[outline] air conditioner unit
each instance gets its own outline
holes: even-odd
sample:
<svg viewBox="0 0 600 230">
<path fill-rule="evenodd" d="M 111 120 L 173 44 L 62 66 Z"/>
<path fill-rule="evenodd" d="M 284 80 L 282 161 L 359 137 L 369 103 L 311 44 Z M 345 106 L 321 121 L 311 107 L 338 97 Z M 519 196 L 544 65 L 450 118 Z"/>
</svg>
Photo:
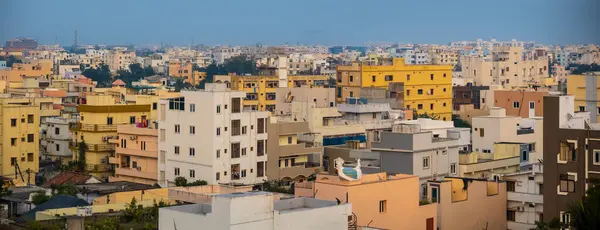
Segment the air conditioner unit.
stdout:
<svg viewBox="0 0 600 230">
<path fill-rule="evenodd" d="M 102 138 L 103 142 L 107 142 L 109 138 L 107 137 L 109 136 L 105 136 L 103 137 Z"/>
<path fill-rule="evenodd" d="M 130 136 L 130 140 L 135 140 L 138 138 L 135 136 Z"/>
<path fill-rule="evenodd" d="M 518 206 L 517 209 L 518 212 L 524 212 L 524 207 L 522 206 Z"/>
<path fill-rule="evenodd" d="M 141 171 L 141 167 L 139 165 L 136 169 L 139 171 Z"/>
</svg>

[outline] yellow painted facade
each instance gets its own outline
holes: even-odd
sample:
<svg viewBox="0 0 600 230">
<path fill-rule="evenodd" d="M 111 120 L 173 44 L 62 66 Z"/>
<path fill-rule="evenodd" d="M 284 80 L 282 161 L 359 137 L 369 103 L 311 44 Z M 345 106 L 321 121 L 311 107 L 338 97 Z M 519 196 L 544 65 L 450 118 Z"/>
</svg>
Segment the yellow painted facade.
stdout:
<svg viewBox="0 0 600 230">
<path fill-rule="evenodd" d="M 567 78 L 567 94 L 575 96 L 575 111 L 590 111 L 590 109 L 595 109 L 600 108 L 600 100 L 597 98 L 586 98 L 586 77 L 597 77 L 596 82 L 600 82 L 600 75 L 593 76 L 579 75 L 569 75 Z M 596 108 L 587 108 L 586 103 L 587 100 L 596 101 Z M 600 88 L 597 87 L 597 93 L 600 93 Z M 600 112 L 598 118 L 600 121 Z"/>
<path fill-rule="evenodd" d="M 391 63 L 384 65 L 367 65 L 358 63 L 354 63 L 349 66 L 337 66 L 337 79 L 336 98 L 339 103 L 344 102 L 346 98 L 353 97 L 360 97 L 360 92 L 361 88 L 375 87 L 380 88 L 387 88 L 389 83 L 404 83 L 404 104 L 407 109 L 415 110 L 420 114 L 433 114 L 439 116 L 441 120 L 451 120 L 452 112 L 452 65 L 405 65 L 403 58 L 394 58 Z"/>
<path fill-rule="evenodd" d="M 263 111 L 274 111 L 276 103 L 276 90 L 279 86 L 279 78 L 276 76 L 230 76 L 231 82 L 231 90 L 242 91 L 247 92 L 247 96 L 243 103 L 245 108 Z M 330 77 L 321 75 L 298 75 L 296 76 L 288 76 L 288 81 L 287 88 L 294 88 L 301 87 L 305 85 L 312 87 L 322 87 Z"/>
<path fill-rule="evenodd" d="M 40 112 L 39 106 L 34 105 L 28 98 L 5 98 L 0 100 L 0 174 L 4 177 L 11 178 L 13 183 L 17 186 L 24 186 L 28 184 L 35 184 L 35 175 L 39 170 L 39 134 L 40 120 L 39 116 Z M 17 164 L 21 172 L 17 174 Z"/>
<path fill-rule="evenodd" d="M 87 171 L 88 170 L 95 176 L 105 179 L 112 174 L 112 168 L 108 162 L 108 158 L 114 150 L 114 147 L 108 142 L 110 138 L 117 136 L 117 125 L 124 124 L 129 124 L 149 119 L 151 115 L 152 104 L 138 104 L 132 105 L 116 104 L 112 96 L 104 95 L 91 95 L 87 97 L 87 104 L 79 106 L 80 118 L 80 122 L 76 124 L 72 125 L 71 129 L 73 134 L 72 143 L 73 160 L 78 160 L 79 154 L 78 150 L 80 142 L 84 141 L 88 147 L 85 153 Z"/>
</svg>

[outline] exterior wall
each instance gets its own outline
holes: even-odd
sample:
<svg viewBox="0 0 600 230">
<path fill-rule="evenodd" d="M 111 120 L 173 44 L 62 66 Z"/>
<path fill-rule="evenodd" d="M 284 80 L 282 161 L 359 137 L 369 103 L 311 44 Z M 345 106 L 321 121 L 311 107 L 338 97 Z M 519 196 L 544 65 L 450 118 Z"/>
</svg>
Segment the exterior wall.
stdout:
<svg viewBox="0 0 600 230">
<path fill-rule="evenodd" d="M 426 65 L 404 65 L 404 59 L 393 59 L 392 65 L 360 65 L 355 63 L 351 66 L 337 66 L 337 82 L 336 97 L 338 102 L 343 102 L 348 97 L 357 97 L 360 93 L 361 88 L 371 87 L 388 88 L 389 83 L 404 82 L 404 102 L 405 108 L 415 110 L 420 114 L 424 113 L 439 115 L 441 120 L 451 120 L 452 110 L 452 66 Z M 386 76 L 394 76 L 390 79 L 386 80 Z"/>
<path fill-rule="evenodd" d="M 438 204 L 438 225 L 439 229 L 479 229 L 502 230 L 507 229 L 506 214 L 506 184 L 502 182 L 483 181 L 467 179 L 468 183 L 466 191 L 464 183 L 465 179 L 461 178 L 447 178 L 443 181 L 439 182 L 431 182 L 427 185 L 430 192 L 428 192 L 429 198 L 435 200 Z M 437 198 L 431 197 L 432 189 L 437 187 L 439 196 Z"/>
<path fill-rule="evenodd" d="M 335 88 L 311 87 L 306 87 L 294 88 L 288 87 L 286 88 L 276 88 L 276 100 L 275 115 L 286 115 L 291 113 L 292 102 L 303 102 L 307 104 L 311 104 L 320 107 L 335 107 Z"/>
<path fill-rule="evenodd" d="M 2 141 L 2 154 L 0 160 L 0 172 L 3 177 L 14 178 L 13 182 L 18 186 L 25 186 L 29 184 L 35 184 L 35 176 L 39 169 L 39 146 L 40 130 L 39 107 L 26 103 L 30 100 L 24 99 L 0 99 L 0 137 Z M 15 175 L 16 167 L 17 163 L 24 180 L 21 180 L 21 175 Z M 18 104 L 8 104 L 11 103 L 25 103 L 24 105 Z M 14 121 L 14 127 L 11 121 Z M 30 170 L 29 174 L 26 172 Z"/>
<path fill-rule="evenodd" d="M 575 111 L 590 111 L 593 124 L 600 121 L 600 115 L 599 111 L 597 111 L 600 106 L 600 101 L 597 96 L 600 95 L 600 89 L 598 89 L 598 82 L 600 82 L 600 75 L 569 75 L 567 78 L 567 94 L 575 96 Z"/>
<path fill-rule="evenodd" d="M 510 175 L 510 174 L 503 177 L 507 184 L 510 183 L 514 183 L 514 191 L 509 191 L 507 185 L 507 211 L 514 211 L 515 215 L 514 221 L 508 220 L 508 228 L 517 230 L 519 229 L 526 230 L 535 228 L 535 221 L 543 221 L 543 199 L 542 190 L 543 174 L 538 171 L 534 172 L 526 171 L 528 172 L 514 174 Z M 529 179 L 533 176 L 533 180 Z"/>
<path fill-rule="evenodd" d="M 117 125 L 117 140 L 113 140 L 116 144 L 115 157 L 110 157 L 108 162 L 115 166 L 115 170 L 114 177 L 109 177 L 109 181 L 127 181 L 152 185 L 157 183 L 158 173 L 158 130 L 144 127 L 136 127 L 136 125 Z"/>
<path fill-rule="evenodd" d="M 72 134 L 69 129 L 69 123 L 77 121 L 75 119 L 57 118 L 46 118 L 42 123 L 42 136 L 40 140 L 40 153 L 54 160 L 70 160 L 72 157 L 71 151 L 69 150 Z"/>
<path fill-rule="evenodd" d="M 543 102 L 542 104 L 543 97 L 549 94 L 548 92 L 540 91 L 523 91 L 501 90 L 494 90 L 494 106 L 497 107 L 505 108 L 507 116 L 515 116 L 524 118 L 537 117 L 543 117 Z M 514 106 L 517 101 L 520 106 L 516 107 Z"/>
<path fill-rule="evenodd" d="M 245 93 L 226 89 L 224 84 L 214 84 L 205 91 L 187 91 L 181 92 L 181 97 L 185 99 L 185 110 L 175 110 L 169 109 L 169 100 L 159 100 L 159 156 L 159 183 L 164 186 L 168 183 L 173 183 L 176 177 L 174 168 L 179 168 L 181 176 L 191 181 L 201 179 L 206 181 L 210 184 L 225 183 L 233 183 L 252 184 L 259 183 L 266 179 L 266 174 L 258 176 L 257 162 L 267 162 L 267 155 L 257 156 L 257 140 L 267 140 L 267 114 L 263 112 L 243 112 L 240 104 L 239 113 L 233 113 L 232 98 L 240 98 L 242 104 Z M 239 179 L 232 179 L 231 164 L 239 164 L 240 170 L 246 170 L 246 176 Z M 247 133 L 235 136 L 231 134 L 234 130 L 231 126 L 232 120 L 240 120 L 240 128 L 245 127 Z M 241 154 L 239 158 L 231 158 L 231 143 L 240 143 L 240 152 L 246 148 L 246 155 Z M 264 119 L 264 133 L 258 133 L 258 119 Z M 195 148 L 195 157 L 189 154 L 189 148 Z M 175 125 L 179 125 L 181 132 L 175 134 Z M 195 170 L 195 178 L 190 177 L 189 170 Z M 174 154 L 175 146 L 179 146 L 180 154 Z M 195 126 L 195 134 L 190 133 L 190 126 Z M 192 103 L 196 107 L 194 112 L 189 111 Z M 221 132 L 217 137 L 217 127 Z M 215 177 L 219 173 L 219 180 Z M 162 179 L 161 175 L 166 175 Z M 163 161 L 163 152 L 165 157 Z"/>
<path fill-rule="evenodd" d="M 481 109 L 480 96 L 480 92 L 483 90 L 487 90 L 490 88 L 487 86 L 453 86 L 453 106 L 454 110 L 460 110 L 460 105 L 473 104 L 475 109 Z"/>
</svg>

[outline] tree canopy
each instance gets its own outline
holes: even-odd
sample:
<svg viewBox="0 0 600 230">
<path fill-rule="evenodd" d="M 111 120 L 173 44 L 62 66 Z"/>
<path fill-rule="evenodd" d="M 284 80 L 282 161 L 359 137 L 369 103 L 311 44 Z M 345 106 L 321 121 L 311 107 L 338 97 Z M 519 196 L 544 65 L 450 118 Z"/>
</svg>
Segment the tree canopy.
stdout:
<svg viewBox="0 0 600 230">
<path fill-rule="evenodd" d="M 253 75 L 257 74 L 258 70 L 256 66 L 256 62 L 244 55 L 240 55 L 226 60 L 223 64 L 219 65 L 215 64 L 211 64 L 204 68 L 198 68 L 197 67 L 198 71 L 206 72 L 206 78 L 200 82 L 197 88 L 204 88 L 205 83 L 212 83 L 214 79 L 214 75 L 225 75 L 229 74 L 244 75 L 248 74 Z"/>
<path fill-rule="evenodd" d="M 12 67 L 14 63 L 22 63 L 22 61 L 21 60 L 16 58 L 15 56 L 11 55 L 7 57 L 4 56 L 0 56 L 0 61 L 6 61 L 7 63 L 7 67 Z"/>
<path fill-rule="evenodd" d="M 587 72 L 593 72 L 600 71 L 600 65 L 594 63 L 590 65 L 584 64 L 571 64 L 566 68 L 568 69 L 572 69 L 572 74 L 583 74 Z"/>
<path fill-rule="evenodd" d="M 142 67 L 140 63 L 129 64 L 129 70 L 121 70 L 117 71 L 117 77 L 115 78 L 123 80 L 128 86 L 130 86 L 132 82 L 137 81 L 145 77 L 151 76 L 155 74 L 154 70 L 150 66 Z"/>
<path fill-rule="evenodd" d="M 110 71 L 110 70 L 108 66 L 109 65 L 101 64 L 96 68 L 91 67 L 84 70 L 83 70 L 82 74 L 86 77 L 90 78 L 94 81 L 97 81 L 99 87 L 110 87 L 112 82 L 112 79 Z"/>
</svg>

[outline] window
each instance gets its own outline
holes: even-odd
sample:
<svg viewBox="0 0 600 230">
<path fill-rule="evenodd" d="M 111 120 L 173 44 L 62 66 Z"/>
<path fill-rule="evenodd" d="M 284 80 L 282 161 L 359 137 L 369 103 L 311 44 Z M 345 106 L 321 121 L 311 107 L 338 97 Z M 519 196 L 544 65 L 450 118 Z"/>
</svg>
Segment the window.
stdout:
<svg viewBox="0 0 600 230">
<path fill-rule="evenodd" d="M 514 102 L 513 103 L 513 107 L 516 108 L 520 108 L 520 102 L 516 101 Z"/>
<path fill-rule="evenodd" d="M 372 82 L 376 82 L 376 76 L 372 76 Z"/>
<path fill-rule="evenodd" d="M 132 161 L 132 168 L 137 168 L 138 166 L 137 167 L 137 162 L 136 161 Z"/>
<path fill-rule="evenodd" d="M 386 211 L 387 202 L 386 200 L 383 200 L 379 201 L 379 212 L 381 213 L 385 213 Z"/>
<path fill-rule="evenodd" d="M 447 103 L 445 101 L 443 104 L 443 107 L 446 107 L 447 105 Z"/>
<path fill-rule="evenodd" d="M 529 102 L 529 108 L 531 109 L 535 109 L 535 102 Z"/>
<path fill-rule="evenodd" d="M 174 146 L 174 152 L 175 154 L 179 154 L 180 152 L 180 147 L 178 146 Z"/>
<path fill-rule="evenodd" d="M 220 174 L 218 171 L 216 174 L 216 177 L 215 177 L 217 181 L 220 180 Z"/>
<path fill-rule="evenodd" d="M 452 174 L 456 174 L 456 163 L 452 163 L 450 166 L 450 173 Z"/>
<path fill-rule="evenodd" d="M 175 134 L 176 133 L 180 133 L 180 126 L 181 125 L 178 124 L 174 125 Z"/>
<path fill-rule="evenodd" d="M 485 135 L 484 128 L 480 128 L 479 131 L 479 133 L 480 137 L 484 137 Z"/>
<path fill-rule="evenodd" d="M 447 91 L 446 88 L 443 88 L 443 92 L 446 92 Z"/>
<path fill-rule="evenodd" d="M 112 125 L 113 123 L 113 117 L 107 117 L 107 123 L 108 125 Z"/>
<path fill-rule="evenodd" d="M 59 144 L 55 144 L 56 148 L 56 151 L 60 151 L 60 145 Z"/>
<path fill-rule="evenodd" d="M 189 150 L 189 155 L 191 156 L 195 156 L 195 148 L 190 147 Z"/>
<path fill-rule="evenodd" d="M 407 81 L 410 81 L 410 74 L 408 74 L 407 77 Z"/>
<path fill-rule="evenodd" d="M 432 95 L 434 94 L 434 89 L 430 89 L 430 90 L 429 94 Z"/>
<path fill-rule="evenodd" d="M 17 121 L 17 119 L 11 119 L 11 127 L 16 127 Z"/>
<path fill-rule="evenodd" d="M 525 162 L 528 161 L 528 152 L 526 151 L 522 151 L 521 156 L 521 162 Z"/>
<path fill-rule="evenodd" d="M 17 158 L 15 157 L 11 157 L 11 166 L 15 166 L 17 163 Z"/>
<path fill-rule="evenodd" d="M 217 128 L 216 133 L 217 136 L 220 136 L 220 128 Z"/>
<path fill-rule="evenodd" d="M 142 150 L 146 150 L 146 142 L 145 141 L 141 141 L 140 144 L 141 151 Z"/>
<path fill-rule="evenodd" d="M 266 140 L 258 140 L 257 143 L 257 156 L 263 156 L 265 153 L 265 144 Z"/>
<path fill-rule="evenodd" d="M 242 129 L 242 135 L 248 134 L 247 133 L 247 126 L 243 126 Z"/>
<path fill-rule="evenodd" d="M 593 162 L 595 164 L 600 164 L 600 150 L 594 150 L 593 153 L 594 153 Z"/>
<path fill-rule="evenodd" d="M 581 112 L 585 112 L 585 106 L 579 106 L 579 111 Z"/>
<path fill-rule="evenodd" d="M 570 223 L 571 218 L 570 213 L 564 212 L 560 212 L 561 219 L 561 223 L 569 225 Z"/>
<path fill-rule="evenodd" d="M 27 116 L 27 122 L 30 123 L 34 123 L 34 115 L 30 114 Z"/>
<path fill-rule="evenodd" d="M 572 161 L 576 161 L 577 155 L 577 151 L 575 148 L 575 143 L 567 142 L 561 142 L 560 147 L 559 157 L 559 161 L 568 161 L 569 159 Z"/>
<path fill-rule="evenodd" d="M 512 192 L 516 191 L 515 190 L 515 185 L 516 185 L 515 181 L 506 181 L 506 185 L 507 191 Z"/>
<path fill-rule="evenodd" d="M 189 133 L 191 134 L 195 134 L 195 126 L 189 126 Z"/>
<path fill-rule="evenodd" d="M 354 97 L 354 94 L 351 90 L 349 93 L 349 97 Z"/>
<path fill-rule="evenodd" d="M 510 221 L 515 221 L 515 211 L 513 210 L 507 210 L 507 220 Z"/>
<path fill-rule="evenodd" d="M 155 102 L 155 103 L 152 104 L 152 110 L 157 110 L 158 105 L 159 104 Z"/>
<path fill-rule="evenodd" d="M 560 174 L 560 192 L 564 192 L 573 193 L 575 192 L 575 177 L 574 175 L 564 174 Z"/>
<path fill-rule="evenodd" d="M 418 95 L 422 95 L 423 94 L 423 90 L 422 89 L 418 89 Z"/>
<path fill-rule="evenodd" d="M 220 158 L 220 149 L 219 149 L 217 150 L 216 151 L 216 158 Z"/>
<path fill-rule="evenodd" d="M 406 93 L 407 96 L 410 96 L 410 90 L 407 90 Z"/>
<path fill-rule="evenodd" d="M 174 169 L 174 174 L 175 176 L 179 176 L 180 174 L 180 168 L 176 167 Z"/>
<path fill-rule="evenodd" d="M 195 112 L 195 104 L 190 104 L 189 107 L 189 111 L 191 112 Z"/>
<path fill-rule="evenodd" d="M 434 74 L 430 74 L 430 80 L 434 80 Z"/>
<path fill-rule="evenodd" d="M 247 152 L 247 148 L 242 148 L 242 156 L 245 156 Z"/>
<path fill-rule="evenodd" d="M 487 149 L 482 149 L 482 152 L 485 153 L 491 153 L 491 150 Z"/>
<path fill-rule="evenodd" d="M 34 160 L 34 153 L 27 153 L 27 161 L 29 162 L 33 162 Z"/>
<path fill-rule="evenodd" d="M 134 116 L 130 116 L 130 124 L 134 124 L 136 121 L 136 117 Z"/>
<path fill-rule="evenodd" d="M 443 76 L 445 79 L 447 75 L 446 74 L 445 72 L 443 75 Z"/>
<path fill-rule="evenodd" d="M 352 82 L 353 82 L 353 77 L 351 74 L 349 77 L 349 81 Z"/>
<path fill-rule="evenodd" d="M 421 110 L 422 108 L 423 110 L 423 104 L 418 104 L 417 107 L 417 109 Z"/>
<path fill-rule="evenodd" d="M 120 147 L 122 148 L 126 148 L 127 142 L 126 143 L 126 139 L 123 138 L 122 140 L 121 138 L 121 146 Z"/>
<path fill-rule="evenodd" d="M 393 75 L 386 75 L 385 78 L 386 81 L 393 81 Z"/>
<path fill-rule="evenodd" d="M 225 111 L 228 107 L 228 105 L 226 103 L 224 106 Z"/>
<path fill-rule="evenodd" d="M 219 114 L 221 113 L 220 109 L 221 111 L 220 106 L 221 105 L 217 105 L 216 110 L 218 115 Z"/>
<path fill-rule="evenodd" d="M 422 160 L 423 169 L 428 169 L 430 166 L 430 157 L 423 157 Z"/>
<path fill-rule="evenodd" d="M 54 130 L 55 132 L 54 131 L 55 135 L 59 135 L 60 133 L 60 128 L 56 127 L 55 128 Z"/>
<path fill-rule="evenodd" d="M 191 169 L 190 168 L 189 173 L 190 178 L 195 178 L 195 170 Z"/>
<path fill-rule="evenodd" d="M 434 105 L 432 102 L 430 105 L 430 110 L 433 110 L 434 109 Z"/>
<path fill-rule="evenodd" d="M 34 134 L 27 134 L 27 142 L 30 143 L 34 142 Z"/>
<path fill-rule="evenodd" d="M 241 172 L 241 176 L 242 178 L 246 177 L 247 172 L 246 169 L 243 169 Z"/>
<path fill-rule="evenodd" d="M 288 140 L 288 144 L 292 144 L 292 142 L 293 138 L 291 136 L 287 138 Z"/>
</svg>

